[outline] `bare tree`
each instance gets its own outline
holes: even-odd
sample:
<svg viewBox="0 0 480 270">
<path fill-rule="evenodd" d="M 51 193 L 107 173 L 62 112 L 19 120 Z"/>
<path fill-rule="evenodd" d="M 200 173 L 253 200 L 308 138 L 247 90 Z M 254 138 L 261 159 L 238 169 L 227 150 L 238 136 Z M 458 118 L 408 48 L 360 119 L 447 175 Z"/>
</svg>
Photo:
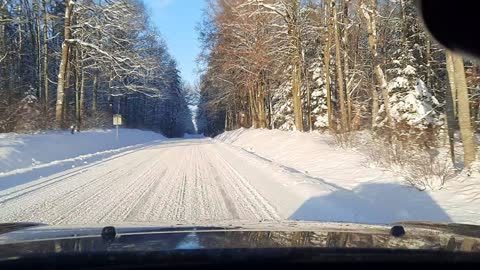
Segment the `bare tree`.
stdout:
<svg viewBox="0 0 480 270">
<path fill-rule="evenodd" d="M 464 166 L 468 171 L 471 167 L 472 163 L 476 160 L 476 141 L 471 122 L 470 106 L 468 94 L 468 89 L 465 74 L 464 62 L 462 57 L 447 51 L 447 60 L 451 89 L 452 93 L 456 91 L 457 95 L 458 109 L 458 119 L 464 152 Z"/>
<path fill-rule="evenodd" d="M 65 77 L 67 72 L 68 60 L 68 55 L 70 47 L 70 42 L 67 41 L 71 38 L 71 21 L 73 13 L 74 6 L 76 2 L 73 0 L 65 0 L 66 7 L 64 21 L 64 40 L 62 46 L 61 61 L 58 74 L 57 92 L 56 113 L 56 121 L 57 127 L 62 127 L 63 123 L 62 123 L 64 116 L 64 100 L 65 82 L 66 84 Z"/>
<path fill-rule="evenodd" d="M 376 77 L 376 80 L 381 90 L 382 95 L 383 99 L 383 104 L 385 112 L 385 116 L 387 120 L 387 125 L 392 127 L 393 123 L 391 116 L 390 110 L 389 95 L 387 87 L 387 80 L 383 69 L 381 65 L 379 52 L 378 47 L 377 19 L 378 17 L 377 4 L 377 0 L 362 0 L 359 10 L 365 20 L 367 25 L 368 35 L 368 40 L 369 46 L 373 60 L 374 66 L 374 73 Z M 372 93 L 375 95 L 375 91 Z M 377 113 L 375 111 L 374 115 Z"/>
<path fill-rule="evenodd" d="M 342 67 L 342 47 L 340 39 L 340 29 L 336 5 L 336 0 L 331 1 L 333 15 L 335 38 L 335 48 L 337 76 L 337 81 L 339 97 L 341 117 L 341 121 L 340 123 L 342 132 L 347 130 L 349 125 L 348 122 L 348 117 L 346 105 L 344 78 L 344 75 Z"/>
</svg>

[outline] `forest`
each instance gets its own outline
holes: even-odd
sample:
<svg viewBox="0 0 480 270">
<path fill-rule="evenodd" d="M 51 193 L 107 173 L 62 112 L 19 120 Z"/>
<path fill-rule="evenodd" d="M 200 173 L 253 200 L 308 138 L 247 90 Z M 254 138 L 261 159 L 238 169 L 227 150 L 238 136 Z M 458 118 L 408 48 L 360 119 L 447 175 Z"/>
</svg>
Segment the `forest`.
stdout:
<svg viewBox="0 0 480 270">
<path fill-rule="evenodd" d="M 178 136 L 194 132 L 191 113 L 188 107 L 189 99 L 188 88 L 182 80 L 175 59 L 169 54 L 168 49 L 159 32 L 151 22 L 150 16 L 142 1 L 138 0 L 0 0 L 0 132 L 34 132 L 40 130 L 61 129 L 73 126 L 79 130 L 98 127 L 111 127 L 113 114 L 122 114 L 125 127 L 155 130 L 167 136 Z"/>
<path fill-rule="evenodd" d="M 433 40 L 423 28 L 413 0 L 220 0 L 210 0 L 198 30 L 203 49 L 199 61 L 203 68 L 200 86 L 201 98 L 199 113 L 200 129 L 209 135 L 245 127 L 276 129 L 303 132 L 330 132 L 340 146 L 351 146 L 357 143 L 356 135 L 367 132 L 370 136 L 369 155 L 378 162 L 406 166 L 414 162 L 417 170 L 420 163 L 425 167 L 416 175 L 437 174 L 443 183 L 449 176 L 450 166 L 468 171 L 476 164 L 476 133 L 479 116 L 478 63 L 445 50 Z"/>
</svg>

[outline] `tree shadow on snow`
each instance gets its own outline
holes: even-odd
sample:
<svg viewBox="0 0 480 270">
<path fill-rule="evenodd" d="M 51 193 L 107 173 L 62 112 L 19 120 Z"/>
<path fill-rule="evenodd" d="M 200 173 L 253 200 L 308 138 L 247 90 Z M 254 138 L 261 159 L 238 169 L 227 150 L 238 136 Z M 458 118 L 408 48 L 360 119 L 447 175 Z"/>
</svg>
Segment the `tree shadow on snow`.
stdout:
<svg viewBox="0 0 480 270">
<path fill-rule="evenodd" d="M 290 216 L 290 220 L 326 221 L 337 222 L 347 222 L 377 224 L 389 223 L 403 221 L 421 221 L 450 222 L 451 220 L 445 211 L 432 199 L 427 192 L 421 192 L 413 188 L 404 185 L 394 184 L 363 184 L 351 191 L 347 190 L 339 190 L 325 196 L 313 197 L 308 200 Z"/>
</svg>

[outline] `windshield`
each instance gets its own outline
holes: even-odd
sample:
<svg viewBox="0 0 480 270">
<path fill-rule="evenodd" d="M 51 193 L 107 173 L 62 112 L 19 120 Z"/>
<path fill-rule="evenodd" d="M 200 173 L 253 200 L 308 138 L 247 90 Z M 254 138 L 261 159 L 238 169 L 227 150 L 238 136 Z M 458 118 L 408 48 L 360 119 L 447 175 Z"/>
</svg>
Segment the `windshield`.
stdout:
<svg viewBox="0 0 480 270">
<path fill-rule="evenodd" d="M 287 221 L 307 221 L 388 224 L 405 221 L 419 221 L 480 224 L 480 175 L 476 149 L 480 102 L 478 62 L 446 50 L 432 39 L 424 29 L 413 0 L 384 1 L 368 0 L 220 0 L 193 1 L 173 0 L 0 0 L 0 223 L 31 222 L 53 225 L 178 224 L 203 225 L 281 223 Z"/>
</svg>

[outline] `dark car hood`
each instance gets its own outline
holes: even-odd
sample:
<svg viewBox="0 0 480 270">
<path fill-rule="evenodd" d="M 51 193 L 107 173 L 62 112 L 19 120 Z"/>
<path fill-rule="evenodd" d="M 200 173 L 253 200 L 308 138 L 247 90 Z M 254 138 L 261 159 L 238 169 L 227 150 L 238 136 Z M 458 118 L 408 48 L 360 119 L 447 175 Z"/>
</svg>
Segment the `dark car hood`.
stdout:
<svg viewBox="0 0 480 270">
<path fill-rule="evenodd" d="M 432 249 L 472 251 L 480 252 L 480 227 L 471 225 L 408 222 L 399 224 L 405 228 L 405 234 L 401 237 L 395 237 L 391 235 L 391 225 L 368 225 L 344 223 L 291 222 L 265 222 L 253 224 L 244 223 L 238 224 L 227 224 L 212 226 L 207 224 L 203 226 L 148 224 L 115 224 L 116 236 L 110 239 L 102 238 L 102 226 L 49 226 L 37 224 L 10 224 L 4 227 L 0 226 L 0 258 L 23 255 L 40 254 L 90 252 L 157 251 L 183 249 L 215 249 L 248 248 L 322 247 L 331 248 L 371 248 Z"/>
</svg>

